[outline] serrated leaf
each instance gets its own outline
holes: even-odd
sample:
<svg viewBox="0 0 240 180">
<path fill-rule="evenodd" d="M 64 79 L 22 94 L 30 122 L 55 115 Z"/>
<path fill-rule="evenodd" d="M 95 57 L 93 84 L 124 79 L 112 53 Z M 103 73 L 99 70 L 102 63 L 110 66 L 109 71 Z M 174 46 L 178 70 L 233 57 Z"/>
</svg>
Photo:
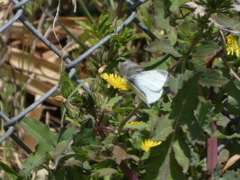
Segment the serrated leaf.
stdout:
<svg viewBox="0 0 240 180">
<path fill-rule="evenodd" d="M 174 127 L 173 126 L 174 124 L 174 120 L 170 119 L 169 120 L 169 115 L 165 115 L 165 116 L 161 118 L 158 120 L 155 132 L 155 134 L 152 139 L 154 141 L 165 141 L 168 136 L 174 131 Z"/>
<path fill-rule="evenodd" d="M 197 73 L 194 77 L 190 78 L 183 86 L 183 88 L 179 90 L 177 94 L 173 100 L 172 107 L 172 112 L 170 116 L 170 118 L 180 122 L 178 123 L 187 123 L 187 122 L 192 120 L 194 108 L 195 108 L 198 101 L 197 96 L 197 88 L 196 84 L 201 75 L 201 73 Z"/>
<path fill-rule="evenodd" d="M 167 149 L 171 148 L 169 143 L 171 137 L 169 137 L 168 140 L 164 141 L 161 145 L 151 148 L 150 151 L 145 153 L 145 154 L 149 154 L 151 155 L 154 151 L 156 155 L 158 154 L 158 156 L 153 156 L 155 157 L 149 159 L 149 165 L 146 169 L 146 173 L 142 179 L 145 180 L 154 179 L 176 179 L 181 180 L 185 179 L 184 175 L 182 171 L 182 167 L 179 166 L 175 159 L 173 151 L 169 153 Z"/>
<path fill-rule="evenodd" d="M 194 57 L 205 57 L 210 55 L 215 54 L 220 50 L 220 47 L 216 44 L 212 42 L 201 42 L 200 45 L 195 48 L 192 55 Z"/>
<path fill-rule="evenodd" d="M 34 120 L 24 117 L 20 122 L 21 127 L 31 136 L 36 139 L 36 141 L 38 145 L 35 152 L 31 154 L 29 158 L 22 165 L 25 170 L 24 169 L 25 176 L 27 176 L 30 170 L 45 162 L 45 157 L 47 152 L 52 153 L 57 143 L 58 138 L 56 134 L 52 133 L 47 125 L 44 125 L 38 121 Z"/>
<path fill-rule="evenodd" d="M 156 40 L 144 49 L 147 51 L 152 52 L 162 52 L 173 55 L 175 57 L 181 57 L 182 55 L 178 53 L 178 51 L 174 49 L 175 48 L 171 45 L 169 40 Z"/>
<path fill-rule="evenodd" d="M 228 81 L 229 80 L 221 75 L 221 74 L 214 70 L 205 70 L 201 76 L 198 82 L 201 85 L 211 87 L 209 86 L 217 87 L 224 86 Z"/>
<path fill-rule="evenodd" d="M 189 140 L 194 141 L 199 136 L 199 132 L 200 131 L 196 130 L 197 125 L 195 121 L 193 121 L 194 111 L 195 108 L 198 102 L 197 95 L 197 85 L 196 87 L 197 82 L 201 75 L 201 73 L 197 73 L 184 84 L 182 89 L 179 90 L 177 94 L 173 100 L 172 107 L 172 112 L 170 115 L 170 119 L 174 119 L 175 123 L 181 124 L 182 129 L 186 134 Z"/>
<path fill-rule="evenodd" d="M 226 171 L 224 174 L 224 176 L 219 179 L 221 180 L 238 180 L 236 172 L 232 171 Z"/>
<path fill-rule="evenodd" d="M 36 139 L 37 144 L 42 145 L 40 146 L 45 146 L 45 150 L 50 151 L 54 149 L 57 144 L 57 141 L 58 139 L 57 135 L 51 132 L 49 126 L 43 124 L 36 120 L 33 120 L 26 117 L 24 117 L 20 122 L 21 127 L 27 132 L 27 134 L 31 136 Z"/>
<path fill-rule="evenodd" d="M 196 141 L 197 141 L 200 136 L 200 135 L 202 132 L 202 130 L 196 120 L 192 119 L 185 124 L 181 125 L 181 128 L 184 133 L 191 143 L 192 144 L 194 145 Z"/>
<path fill-rule="evenodd" d="M 187 173 L 188 167 L 189 169 L 190 159 L 191 157 L 190 152 L 188 147 L 184 141 L 182 137 L 178 136 L 177 136 L 174 141 L 172 145 L 174 153 L 175 158 L 178 163 L 183 169 L 184 174 L 186 171 Z"/>
<path fill-rule="evenodd" d="M 34 153 L 30 154 L 29 158 L 26 160 L 25 161 L 22 165 L 22 166 L 24 170 L 25 177 L 27 177 L 28 176 L 30 171 L 36 167 L 37 167 L 45 162 L 46 154 L 49 148 L 47 147 L 49 146 L 39 145 L 37 146 L 36 147 L 36 151 Z"/>
<path fill-rule="evenodd" d="M 177 94 L 178 90 L 182 88 L 183 82 L 183 78 L 180 76 L 179 76 L 175 78 L 171 77 L 169 79 L 169 84 L 168 82 L 170 90 L 174 93 Z"/>
<path fill-rule="evenodd" d="M 211 134 L 213 133 L 211 119 L 213 115 L 213 108 L 214 106 L 210 103 L 212 102 L 208 101 L 201 100 L 199 104 L 198 105 L 198 106 L 195 111 L 195 116 L 200 126 L 204 131 L 209 133 Z"/>
<path fill-rule="evenodd" d="M 215 180 L 219 180 L 221 175 L 221 165 L 220 164 L 216 164 L 215 168 L 214 169 L 211 174 L 211 177 Z"/>
</svg>

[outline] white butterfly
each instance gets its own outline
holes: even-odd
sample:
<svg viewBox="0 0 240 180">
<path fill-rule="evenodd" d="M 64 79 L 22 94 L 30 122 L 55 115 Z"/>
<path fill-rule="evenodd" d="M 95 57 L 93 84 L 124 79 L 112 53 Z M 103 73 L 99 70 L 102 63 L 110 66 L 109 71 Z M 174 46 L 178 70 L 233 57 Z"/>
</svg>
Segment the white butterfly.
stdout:
<svg viewBox="0 0 240 180">
<path fill-rule="evenodd" d="M 125 79 L 127 79 L 127 83 L 136 94 L 141 99 L 150 107 L 150 103 L 151 104 L 157 101 L 162 95 L 163 91 L 163 87 L 166 81 L 168 76 L 168 72 L 167 71 L 159 70 L 152 70 L 150 71 L 145 71 L 134 75 L 128 78 Z"/>
</svg>

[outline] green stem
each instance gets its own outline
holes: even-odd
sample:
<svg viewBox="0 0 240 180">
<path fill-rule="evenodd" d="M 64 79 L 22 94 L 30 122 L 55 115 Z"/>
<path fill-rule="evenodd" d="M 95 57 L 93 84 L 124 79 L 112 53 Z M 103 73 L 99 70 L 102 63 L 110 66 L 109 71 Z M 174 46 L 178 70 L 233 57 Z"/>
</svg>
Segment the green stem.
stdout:
<svg viewBox="0 0 240 180">
<path fill-rule="evenodd" d="M 126 123 L 131 117 L 135 115 L 137 111 L 141 108 L 144 103 L 145 102 L 141 102 L 137 107 L 133 109 L 133 111 L 129 114 L 128 115 L 124 120 L 123 119 L 118 128 L 118 134 L 120 134 L 122 130 L 122 129 Z"/>
<path fill-rule="evenodd" d="M 95 27 L 97 30 L 97 25 L 93 19 L 91 15 L 85 5 L 82 1 L 83 0 L 78 0 L 79 4 L 83 10 L 85 15 Z"/>
<path fill-rule="evenodd" d="M 184 59 L 188 60 L 190 56 L 189 56 L 190 54 L 194 49 L 197 44 L 198 44 L 201 39 L 203 35 L 204 27 L 206 26 L 202 25 L 201 24 L 199 31 L 198 30 L 198 35 L 194 38 L 192 43 L 190 47 L 188 49 L 184 56 L 185 57 L 183 57 L 171 67 L 170 66 L 169 72 L 171 72 L 172 71 L 184 61 Z M 205 18 L 204 23 L 205 24 L 209 23 L 208 22 L 208 18 L 209 19 L 212 13 L 212 11 L 210 11 L 205 15 L 207 16 L 201 18 Z"/>
</svg>

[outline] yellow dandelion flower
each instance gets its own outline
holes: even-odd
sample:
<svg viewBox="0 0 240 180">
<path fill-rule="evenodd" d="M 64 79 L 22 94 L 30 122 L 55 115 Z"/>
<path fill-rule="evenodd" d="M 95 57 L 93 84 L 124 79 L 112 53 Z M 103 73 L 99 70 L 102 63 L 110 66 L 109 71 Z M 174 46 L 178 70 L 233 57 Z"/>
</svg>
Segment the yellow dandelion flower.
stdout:
<svg viewBox="0 0 240 180">
<path fill-rule="evenodd" d="M 127 86 L 125 79 L 120 77 L 115 74 L 110 74 L 105 73 L 101 74 L 101 77 L 105 80 L 112 86 L 116 89 L 117 88 L 123 90 L 130 90 L 130 88 L 131 87 Z"/>
<path fill-rule="evenodd" d="M 234 55 L 234 52 L 238 58 L 240 55 L 240 48 L 237 42 L 237 41 L 236 37 L 232 35 L 227 35 L 229 36 L 226 36 L 227 41 L 226 52 L 227 50 L 227 55 Z"/>
<path fill-rule="evenodd" d="M 143 122 L 135 121 L 131 121 L 126 123 L 129 124 L 135 125 L 140 123 L 145 124 L 147 123 Z"/>
<path fill-rule="evenodd" d="M 152 146 L 153 147 L 154 147 L 161 144 L 161 140 L 160 142 L 153 141 L 150 139 L 146 139 L 148 140 L 143 141 L 141 145 L 141 148 L 146 152 L 148 152 Z"/>
</svg>

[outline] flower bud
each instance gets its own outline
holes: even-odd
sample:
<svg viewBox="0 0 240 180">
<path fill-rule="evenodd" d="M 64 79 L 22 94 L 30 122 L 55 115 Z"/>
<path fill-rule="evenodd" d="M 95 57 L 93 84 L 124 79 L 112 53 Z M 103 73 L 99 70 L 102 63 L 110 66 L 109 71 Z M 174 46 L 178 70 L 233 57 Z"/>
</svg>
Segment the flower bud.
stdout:
<svg viewBox="0 0 240 180">
<path fill-rule="evenodd" d="M 93 92 L 97 92 L 95 91 L 99 92 L 102 91 L 103 87 L 102 89 L 102 79 L 98 76 L 97 76 L 94 81 L 90 84 L 90 88 Z"/>
</svg>

